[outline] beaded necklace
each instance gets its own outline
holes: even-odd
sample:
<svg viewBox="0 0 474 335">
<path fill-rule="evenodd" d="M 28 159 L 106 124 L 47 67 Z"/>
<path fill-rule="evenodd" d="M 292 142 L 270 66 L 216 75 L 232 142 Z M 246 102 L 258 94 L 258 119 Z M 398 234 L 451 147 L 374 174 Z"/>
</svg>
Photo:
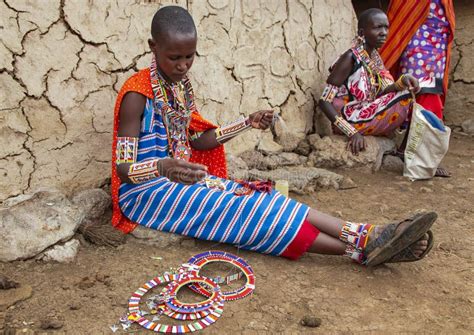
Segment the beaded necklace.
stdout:
<svg viewBox="0 0 474 335">
<path fill-rule="evenodd" d="M 191 118 L 190 118 L 192 111 L 188 106 L 186 101 L 187 91 L 187 87 L 181 82 L 173 84 L 168 84 L 164 79 L 157 69 L 156 60 L 153 55 L 150 70 L 151 83 L 154 95 L 154 109 L 160 111 L 167 134 L 169 145 L 169 149 L 170 155 L 174 158 L 189 161 L 191 153 L 188 137 L 188 129 Z M 172 102 L 169 100 L 166 88 L 170 90 L 172 94 Z"/>
<path fill-rule="evenodd" d="M 353 42 L 352 50 L 356 56 L 362 63 L 368 72 L 371 85 L 371 93 L 373 98 L 374 98 L 389 85 L 393 82 L 387 78 L 381 76 L 381 73 L 386 71 L 385 67 L 378 51 L 374 49 L 370 56 L 364 47 L 364 39 L 360 36 L 356 36 Z"/>
</svg>

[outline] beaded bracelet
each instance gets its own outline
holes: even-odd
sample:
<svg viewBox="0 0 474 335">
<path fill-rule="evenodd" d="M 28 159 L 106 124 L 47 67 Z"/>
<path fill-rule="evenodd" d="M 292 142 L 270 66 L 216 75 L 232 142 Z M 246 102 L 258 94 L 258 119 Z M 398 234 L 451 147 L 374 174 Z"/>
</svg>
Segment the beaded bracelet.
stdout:
<svg viewBox="0 0 474 335">
<path fill-rule="evenodd" d="M 160 176 L 158 170 L 158 159 L 155 159 L 147 161 L 132 164 L 129 168 L 128 177 L 133 184 L 138 184 L 143 183 L 156 178 Z"/>
<path fill-rule="evenodd" d="M 339 89 L 337 86 L 330 84 L 326 84 L 326 85 L 320 98 L 323 101 L 330 103 L 332 103 L 337 94 Z"/>
<path fill-rule="evenodd" d="M 218 143 L 222 144 L 224 141 L 234 137 L 243 132 L 251 128 L 251 124 L 248 116 L 247 118 L 242 118 L 222 127 L 219 127 L 215 130 L 216 140 Z"/>
<path fill-rule="evenodd" d="M 407 77 L 406 76 L 405 74 L 402 74 L 394 84 L 397 91 L 401 91 L 407 88 L 404 82 L 403 83 L 403 78 Z"/>
<path fill-rule="evenodd" d="M 343 118 L 341 116 L 337 116 L 335 120 L 334 125 L 343 133 L 348 137 L 351 137 L 355 135 L 355 134 L 359 132 L 348 122 Z"/>
<path fill-rule="evenodd" d="M 122 163 L 134 163 L 136 162 L 138 146 L 138 137 L 117 137 L 116 152 L 116 164 L 118 165 Z"/>
</svg>

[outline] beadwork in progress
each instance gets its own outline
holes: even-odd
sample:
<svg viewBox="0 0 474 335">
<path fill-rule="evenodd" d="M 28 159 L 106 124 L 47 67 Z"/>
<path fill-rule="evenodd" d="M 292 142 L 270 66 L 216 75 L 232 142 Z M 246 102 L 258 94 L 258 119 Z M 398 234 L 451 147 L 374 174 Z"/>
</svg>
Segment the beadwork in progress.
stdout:
<svg viewBox="0 0 474 335">
<path fill-rule="evenodd" d="M 128 314 L 119 319 L 123 329 L 128 329 L 132 323 L 136 323 L 146 329 L 156 332 L 181 334 L 201 330 L 216 322 L 223 312 L 224 301 L 240 299 L 245 297 L 252 293 L 255 287 L 255 277 L 252 269 L 248 263 L 238 256 L 223 251 L 209 251 L 194 256 L 172 273 L 165 272 L 162 276 L 158 276 L 149 281 L 135 291 L 128 302 Z M 200 268 L 211 262 L 222 262 L 229 263 L 238 268 L 240 272 L 225 276 L 220 276 L 213 279 L 199 275 Z M 188 287 L 204 296 L 205 300 L 195 303 L 184 303 L 177 298 L 178 291 L 184 287 Z M 141 300 L 146 293 L 161 284 L 168 284 L 159 294 L 149 298 L 147 304 L 151 312 L 140 311 Z M 247 280 L 246 284 L 239 289 L 227 292 L 222 292 L 219 283 L 228 283 L 244 276 Z M 173 319 L 183 321 L 194 321 L 186 324 L 170 325 L 158 322 L 163 315 Z M 148 313 L 154 315 L 152 320 L 145 318 Z M 114 330 L 118 328 L 113 325 Z"/>
</svg>

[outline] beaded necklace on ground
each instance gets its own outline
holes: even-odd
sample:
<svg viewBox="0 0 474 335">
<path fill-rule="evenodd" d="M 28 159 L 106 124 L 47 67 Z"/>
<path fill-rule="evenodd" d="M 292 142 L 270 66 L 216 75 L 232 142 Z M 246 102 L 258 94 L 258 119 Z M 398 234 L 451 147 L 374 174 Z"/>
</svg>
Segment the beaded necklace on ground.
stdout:
<svg viewBox="0 0 474 335">
<path fill-rule="evenodd" d="M 171 156 L 176 159 L 181 159 L 189 161 L 191 155 L 191 151 L 188 139 L 188 129 L 191 118 L 192 110 L 188 107 L 186 99 L 187 91 L 187 87 L 181 82 L 170 84 L 164 79 L 157 69 L 156 59 L 153 55 L 150 70 L 151 83 L 154 95 L 154 108 L 159 110 L 162 116 L 163 121 L 167 134 L 169 145 L 169 151 Z M 173 104 L 169 100 L 166 88 L 169 88 L 173 96 Z"/>
<path fill-rule="evenodd" d="M 371 91 L 373 98 L 377 97 L 378 93 L 383 90 L 392 83 L 389 79 L 385 78 L 380 75 L 382 72 L 386 71 L 385 67 L 378 51 L 374 49 L 370 56 L 364 46 L 364 39 L 357 35 L 353 42 L 352 50 L 355 54 L 362 62 L 368 73 L 370 78 L 371 87 Z"/>
</svg>

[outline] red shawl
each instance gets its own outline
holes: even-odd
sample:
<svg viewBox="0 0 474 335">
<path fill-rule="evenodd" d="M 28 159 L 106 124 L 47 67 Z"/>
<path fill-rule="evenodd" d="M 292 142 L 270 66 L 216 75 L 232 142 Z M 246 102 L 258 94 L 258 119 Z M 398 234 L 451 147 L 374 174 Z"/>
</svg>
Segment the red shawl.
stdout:
<svg viewBox="0 0 474 335">
<path fill-rule="evenodd" d="M 131 92 L 136 92 L 145 96 L 153 100 L 153 93 L 150 78 L 150 71 L 148 68 L 140 71 L 132 76 L 125 82 L 118 95 L 115 106 L 114 113 L 113 138 L 112 151 L 112 172 L 111 185 L 113 212 L 112 221 L 113 226 L 125 233 L 130 232 L 138 225 L 125 217 L 121 211 L 119 205 L 119 189 L 121 182 L 118 176 L 115 162 L 116 160 L 116 151 L 117 137 L 119 122 L 119 113 L 122 100 L 126 93 Z M 210 174 L 223 178 L 227 178 L 227 171 L 224 146 L 222 145 L 212 150 L 200 151 L 192 149 L 192 153 L 191 162 L 202 164 L 207 166 Z M 190 130 L 197 132 L 202 132 L 207 130 L 216 128 L 217 126 L 206 120 L 196 111 L 193 111 L 191 115 Z"/>
</svg>

